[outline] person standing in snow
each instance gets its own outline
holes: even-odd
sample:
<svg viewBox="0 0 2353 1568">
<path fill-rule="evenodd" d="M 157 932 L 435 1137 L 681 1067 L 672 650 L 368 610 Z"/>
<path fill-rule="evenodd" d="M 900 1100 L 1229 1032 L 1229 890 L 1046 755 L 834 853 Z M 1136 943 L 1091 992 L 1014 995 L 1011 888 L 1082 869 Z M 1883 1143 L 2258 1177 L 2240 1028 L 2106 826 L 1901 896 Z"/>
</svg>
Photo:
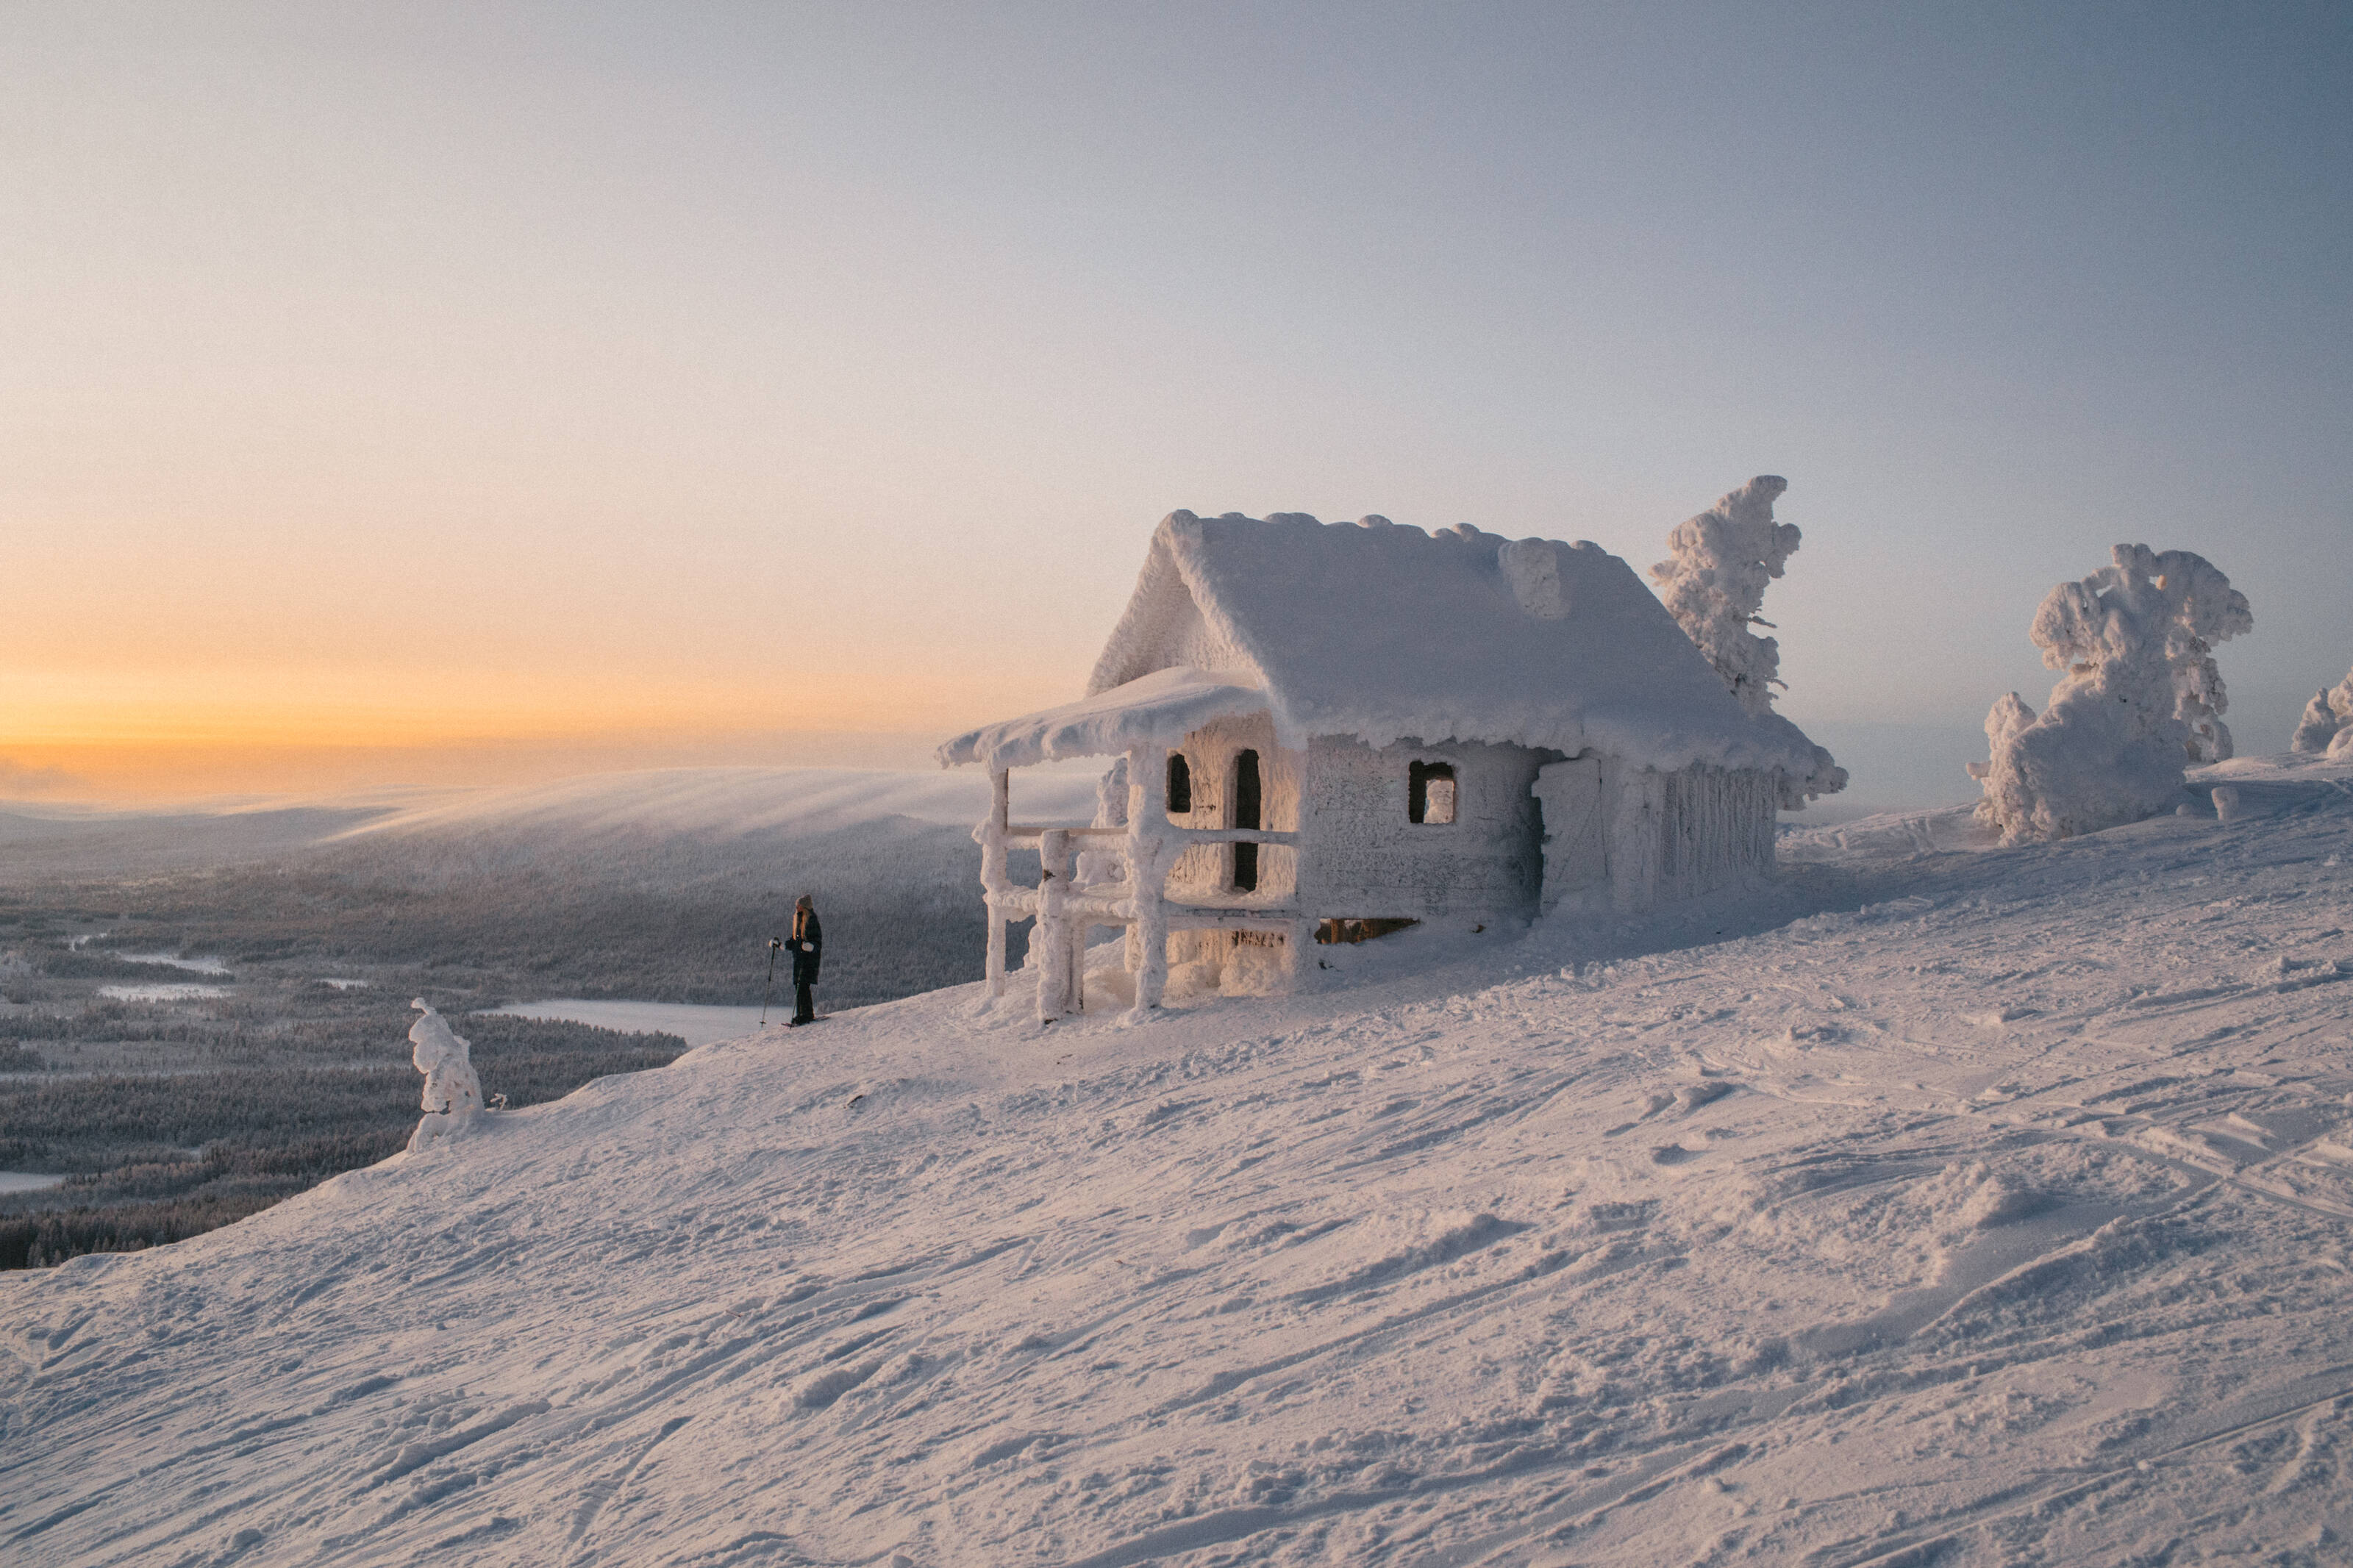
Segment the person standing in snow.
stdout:
<svg viewBox="0 0 2353 1568">
<path fill-rule="evenodd" d="M 818 979 L 822 945 L 821 926 L 809 894 L 797 898 L 793 917 L 789 944 L 792 957 L 792 973 L 796 999 L 796 1013 L 788 1026 L 797 1026 L 817 1021 L 813 1009 L 812 988 Z"/>
</svg>

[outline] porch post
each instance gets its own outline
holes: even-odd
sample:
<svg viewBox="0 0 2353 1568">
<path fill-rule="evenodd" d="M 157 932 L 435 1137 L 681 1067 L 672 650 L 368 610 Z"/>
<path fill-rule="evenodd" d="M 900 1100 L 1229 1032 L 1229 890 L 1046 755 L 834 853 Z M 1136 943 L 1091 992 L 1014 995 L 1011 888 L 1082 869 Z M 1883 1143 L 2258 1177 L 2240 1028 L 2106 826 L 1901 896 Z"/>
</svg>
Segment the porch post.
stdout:
<svg viewBox="0 0 2353 1568">
<path fill-rule="evenodd" d="M 1315 971 L 1315 934 L 1319 921 L 1310 919 L 1296 919 L 1289 922 L 1286 936 L 1285 965 L 1292 992 L 1295 993 L 1306 987 Z"/>
<path fill-rule="evenodd" d="M 1071 871 L 1070 835 L 1066 829 L 1050 828 L 1040 833 L 1039 908 L 1031 940 L 1032 965 L 1039 971 L 1036 1014 L 1041 1023 L 1051 1023 L 1070 1012 L 1071 950 L 1065 910 Z"/>
<path fill-rule="evenodd" d="M 1166 766 L 1162 746 L 1149 744 L 1134 746 L 1128 754 L 1130 791 L 1127 838 L 1124 841 L 1134 913 L 1130 929 L 1131 969 L 1134 982 L 1134 1006 L 1130 1017 L 1139 1021 L 1161 1004 L 1167 978 L 1167 915 L 1166 899 L 1165 829 L 1166 822 Z"/>
<path fill-rule="evenodd" d="M 1008 889 L 1005 829 L 1008 824 L 1009 773 L 1006 769 L 991 769 L 992 802 L 989 814 L 975 835 L 982 847 L 981 875 L 987 908 L 987 950 L 985 973 L 987 996 L 993 999 L 1005 995 L 1008 923 L 1000 899 Z"/>
</svg>

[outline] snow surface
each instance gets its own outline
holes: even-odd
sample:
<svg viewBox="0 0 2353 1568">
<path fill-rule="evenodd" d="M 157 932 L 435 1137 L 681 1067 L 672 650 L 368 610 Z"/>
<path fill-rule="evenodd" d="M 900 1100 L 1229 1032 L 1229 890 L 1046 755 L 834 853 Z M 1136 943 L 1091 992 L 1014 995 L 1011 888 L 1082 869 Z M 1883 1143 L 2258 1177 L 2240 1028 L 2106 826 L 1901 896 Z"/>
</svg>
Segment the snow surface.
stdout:
<svg viewBox="0 0 2353 1568">
<path fill-rule="evenodd" d="M 2341 1562 L 2353 1514 L 2353 768 L 2303 759 L 2238 759 L 2192 781 L 2235 793 L 2236 816 L 2172 815 L 2063 842 L 1995 850 L 1965 807 L 1881 817 L 1785 837 L 1787 871 L 1744 906 L 1528 934 L 1410 932 L 1329 953 L 1322 994 L 1199 1003 L 1144 1026 L 983 1024 L 967 986 L 702 1048 L 667 1069 L 605 1079 L 175 1247 L 0 1278 L 0 1556 L 23 1563 L 1119 1564 Z"/>
<path fill-rule="evenodd" d="M 1204 518 L 1179 510 L 1156 528 L 1134 595 L 1097 663 L 1087 693 L 1099 696 L 1165 668 L 1189 667 L 1267 690 L 1280 743 L 1296 748 L 1315 735 L 1352 735 L 1378 749 L 1404 739 L 1481 741 L 1579 752 L 1589 747 L 1663 771 L 1695 765 L 1778 770 L 1797 782 L 1813 779 L 1828 760 L 1785 718 L 1746 713 L 1630 565 L 1590 542 L 1507 541 L 1465 523 L 1433 535 L 1377 517 L 1329 526 L 1304 513 Z"/>
<path fill-rule="evenodd" d="M 108 984 L 98 987 L 98 995 L 108 1000 L 142 1003 L 161 1003 L 223 998 L 233 994 L 229 986 L 188 983 L 159 983 L 147 984 Z"/>
</svg>

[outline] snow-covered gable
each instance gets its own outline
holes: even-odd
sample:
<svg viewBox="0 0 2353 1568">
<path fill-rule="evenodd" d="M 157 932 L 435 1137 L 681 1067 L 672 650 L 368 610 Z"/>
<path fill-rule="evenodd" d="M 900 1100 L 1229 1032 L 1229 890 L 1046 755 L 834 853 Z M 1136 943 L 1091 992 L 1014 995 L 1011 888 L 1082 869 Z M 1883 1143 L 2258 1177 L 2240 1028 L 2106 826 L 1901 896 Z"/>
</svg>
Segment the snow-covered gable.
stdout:
<svg viewBox="0 0 2353 1568">
<path fill-rule="evenodd" d="M 1588 542 L 1512 541 L 1465 525 L 1433 535 L 1377 518 L 1327 525 L 1303 514 L 1205 519 L 1180 510 L 1158 525 L 1135 593 L 1089 682 L 1092 700 L 1172 667 L 1213 672 L 1233 686 L 1262 688 L 1285 745 L 1319 734 L 1351 734 L 1377 748 L 1401 739 L 1508 742 L 1575 753 L 1590 747 L 1664 770 L 1698 763 L 1776 770 L 1802 781 L 1820 765 L 1810 742 L 1778 715 L 1749 716 L 1627 563 Z"/>
</svg>

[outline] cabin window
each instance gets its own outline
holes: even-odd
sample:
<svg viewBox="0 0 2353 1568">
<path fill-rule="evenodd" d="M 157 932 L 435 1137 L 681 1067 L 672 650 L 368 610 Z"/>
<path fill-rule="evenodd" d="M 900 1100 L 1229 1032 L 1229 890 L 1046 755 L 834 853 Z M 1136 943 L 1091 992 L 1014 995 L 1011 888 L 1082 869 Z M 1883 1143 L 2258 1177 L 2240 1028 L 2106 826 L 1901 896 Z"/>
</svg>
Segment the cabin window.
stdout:
<svg viewBox="0 0 2353 1568">
<path fill-rule="evenodd" d="M 1231 827 L 1257 830 L 1261 826 L 1261 785 L 1259 752 L 1245 749 L 1238 754 L 1235 764 Z M 1232 846 L 1233 888 L 1242 891 L 1255 890 L 1258 885 L 1259 846 L 1254 843 L 1241 843 Z"/>
<path fill-rule="evenodd" d="M 1166 774 L 1166 810 L 1172 815 L 1188 815 L 1193 809 L 1190 771 L 1187 761 L 1182 752 L 1172 752 L 1168 754 Z"/>
<path fill-rule="evenodd" d="M 1409 819 L 1414 824 L 1444 825 L 1456 822 L 1457 786 L 1453 769 L 1449 763 L 1413 762 L 1409 768 Z"/>
</svg>

